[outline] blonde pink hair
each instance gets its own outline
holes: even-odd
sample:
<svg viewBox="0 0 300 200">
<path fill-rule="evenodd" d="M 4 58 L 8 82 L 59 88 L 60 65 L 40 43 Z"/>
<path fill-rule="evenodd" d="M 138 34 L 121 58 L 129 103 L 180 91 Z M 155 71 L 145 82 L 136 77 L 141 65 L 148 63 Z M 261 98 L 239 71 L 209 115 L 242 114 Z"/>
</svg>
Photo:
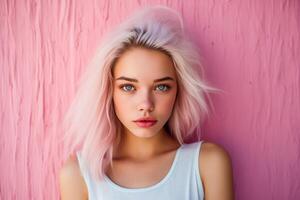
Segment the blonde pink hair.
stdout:
<svg viewBox="0 0 300 200">
<path fill-rule="evenodd" d="M 207 100 L 210 100 L 208 93 L 219 90 L 211 86 L 205 81 L 204 72 L 197 49 L 186 35 L 182 18 L 175 10 L 162 6 L 147 7 L 137 12 L 114 29 L 103 41 L 90 64 L 80 80 L 77 92 L 66 114 L 63 122 L 65 133 L 63 140 L 67 150 L 67 155 L 73 153 L 79 149 L 82 156 L 86 162 L 87 167 L 94 177 L 102 179 L 108 166 L 112 163 L 113 148 L 113 144 L 119 140 L 122 129 L 122 125 L 115 115 L 112 101 L 113 81 L 112 70 L 115 62 L 124 52 L 130 48 L 137 47 L 147 48 L 157 50 L 167 54 L 172 58 L 176 72 L 178 84 L 178 92 L 172 114 L 165 126 L 173 137 L 183 144 L 194 135 L 199 139 L 202 121 L 209 113 Z"/>
</svg>

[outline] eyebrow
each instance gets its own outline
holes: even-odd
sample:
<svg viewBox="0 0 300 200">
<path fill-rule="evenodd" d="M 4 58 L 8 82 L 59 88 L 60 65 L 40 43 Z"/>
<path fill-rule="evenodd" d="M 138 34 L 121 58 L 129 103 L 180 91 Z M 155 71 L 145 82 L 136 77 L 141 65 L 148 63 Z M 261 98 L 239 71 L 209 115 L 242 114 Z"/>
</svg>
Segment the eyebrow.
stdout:
<svg viewBox="0 0 300 200">
<path fill-rule="evenodd" d="M 117 80 L 124 80 L 132 82 L 139 82 L 137 81 L 139 80 L 130 78 L 122 76 L 116 79 Z M 163 81 L 168 80 L 174 81 L 174 79 L 170 77 L 162 77 L 164 78 L 156 79 L 155 78 L 154 82 L 159 82 Z"/>
</svg>

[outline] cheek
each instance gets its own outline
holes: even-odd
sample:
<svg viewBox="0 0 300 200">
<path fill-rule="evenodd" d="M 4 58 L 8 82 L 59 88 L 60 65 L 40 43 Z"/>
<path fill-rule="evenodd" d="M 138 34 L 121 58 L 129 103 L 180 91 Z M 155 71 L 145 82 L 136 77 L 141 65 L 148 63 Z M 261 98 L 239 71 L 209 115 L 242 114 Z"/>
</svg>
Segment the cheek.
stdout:
<svg viewBox="0 0 300 200">
<path fill-rule="evenodd" d="M 113 101 L 115 112 L 118 118 L 120 119 L 124 118 L 124 114 L 127 113 L 128 115 L 128 111 L 127 109 L 129 108 L 128 101 L 124 100 L 126 99 L 124 95 L 120 94 L 120 91 L 119 93 L 118 91 L 113 93 Z"/>
<path fill-rule="evenodd" d="M 167 114 L 165 115 L 169 115 L 172 111 L 174 106 L 174 104 L 176 100 L 176 93 L 174 93 L 168 96 L 163 97 L 165 98 L 159 100 L 159 104 L 160 106 L 159 110 L 165 111 L 163 112 Z"/>
<path fill-rule="evenodd" d="M 113 93 L 113 101 L 115 112 L 120 121 L 122 121 L 126 120 L 129 116 L 129 115 L 132 111 L 130 109 L 132 106 L 131 102 L 133 101 L 128 101 L 128 95 L 124 94 L 120 91 L 116 91 L 114 92 Z"/>
</svg>

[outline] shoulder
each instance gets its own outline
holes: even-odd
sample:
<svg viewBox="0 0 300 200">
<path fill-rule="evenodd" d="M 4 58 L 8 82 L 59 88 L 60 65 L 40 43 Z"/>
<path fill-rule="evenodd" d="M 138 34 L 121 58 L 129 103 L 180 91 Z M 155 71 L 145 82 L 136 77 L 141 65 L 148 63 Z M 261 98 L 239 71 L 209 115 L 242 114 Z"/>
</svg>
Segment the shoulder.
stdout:
<svg viewBox="0 0 300 200">
<path fill-rule="evenodd" d="M 202 154 L 201 157 L 206 160 L 208 160 L 208 163 L 205 164 L 214 165 L 215 162 L 211 162 L 213 161 L 222 162 L 218 164 L 222 164 L 221 163 L 225 164 L 229 162 L 231 162 L 231 160 L 230 156 L 228 152 L 225 148 L 218 144 L 206 141 L 203 141 L 201 148 L 200 154 Z"/>
<path fill-rule="evenodd" d="M 84 180 L 81 174 L 78 162 L 76 155 L 70 155 L 66 161 L 65 161 L 60 169 L 59 174 L 60 191 L 61 197 L 62 200 L 75 199 L 88 199 L 87 190 L 87 188 Z"/>
<path fill-rule="evenodd" d="M 205 191 L 206 199 L 233 199 L 233 179 L 232 164 L 230 156 L 226 149 L 220 145 L 210 142 L 204 141 L 201 146 L 201 149 L 199 155 L 199 171 L 201 175 Z"/>
</svg>

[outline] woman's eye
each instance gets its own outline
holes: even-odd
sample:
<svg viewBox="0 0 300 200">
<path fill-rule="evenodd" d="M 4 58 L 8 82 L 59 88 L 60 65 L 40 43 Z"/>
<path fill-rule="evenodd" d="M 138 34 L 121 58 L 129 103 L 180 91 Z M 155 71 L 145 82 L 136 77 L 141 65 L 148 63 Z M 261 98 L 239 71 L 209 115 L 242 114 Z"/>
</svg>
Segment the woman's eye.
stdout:
<svg viewBox="0 0 300 200">
<path fill-rule="evenodd" d="M 126 84 L 127 85 L 121 85 L 121 87 L 120 88 L 125 91 L 131 91 L 133 87 L 134 86 L 130 85 Z"/>
<path fill-rule="evenodd" d="M 157 88 L 159 88 L 160 91 L 166 91 L 170 89 L 170 86 L 166 85 L 158 85 Z"/>
</svg>

